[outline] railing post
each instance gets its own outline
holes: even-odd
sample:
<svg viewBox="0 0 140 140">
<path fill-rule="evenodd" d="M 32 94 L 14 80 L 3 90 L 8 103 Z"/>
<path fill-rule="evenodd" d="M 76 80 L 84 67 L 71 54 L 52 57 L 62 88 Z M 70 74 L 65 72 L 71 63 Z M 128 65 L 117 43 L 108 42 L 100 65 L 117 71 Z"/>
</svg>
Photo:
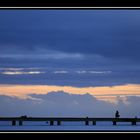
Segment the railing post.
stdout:
<svg viewBox="0 0 140 140">
<path fill-rule="evenodd" d="M 54 125 L 54 121 L 50 121 L 50 125 Z"/>
<path fill-rule="evenodd" d="M 16 124 L 16 120 L 12 120 L 12 126 L 15 126 Z"/>
<path fill-rule="evenodd" d="M 113 125 L 116 125 L 116 121 L 113 121 Z"/>
</svg>

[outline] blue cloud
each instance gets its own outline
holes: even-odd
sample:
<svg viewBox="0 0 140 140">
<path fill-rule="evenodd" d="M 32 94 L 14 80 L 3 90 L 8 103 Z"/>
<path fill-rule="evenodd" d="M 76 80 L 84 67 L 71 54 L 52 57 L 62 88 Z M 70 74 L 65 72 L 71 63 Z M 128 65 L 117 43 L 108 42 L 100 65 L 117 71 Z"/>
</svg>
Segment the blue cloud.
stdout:
<svg viewBox="0 0 140 140">
<path fill-rule="evenodd" d="M 29 94 L 29 98 L 27 99 L 21 99 L 14 97 L 0 95 L 0 112 L 1 116 L 22 116 L 20 115 L 34 116 L 59 117 L 69 116 L 76 117 L 87 117 L 85 116 L 94 117 L 114 117 L 115 110 L 119 110 L 120 112 L 121 117 L 132 117 L 136 116 L 138 117 L 140 116 L 139 109 L 140 101 L 140 97 L 136 96 L 130 96 L 126 97 L 125 101 L 120 97 L 117 98 L 117 104 L 115 104 L 96 99 L 95 97 L 89 94 L 88 93 L 83 95 L 77 94 L 78 95 L 72 94 L 71 94 L 59 91 L 60 92 L 51 92 L 45 95 L 33 94 Z"/>
</svg>

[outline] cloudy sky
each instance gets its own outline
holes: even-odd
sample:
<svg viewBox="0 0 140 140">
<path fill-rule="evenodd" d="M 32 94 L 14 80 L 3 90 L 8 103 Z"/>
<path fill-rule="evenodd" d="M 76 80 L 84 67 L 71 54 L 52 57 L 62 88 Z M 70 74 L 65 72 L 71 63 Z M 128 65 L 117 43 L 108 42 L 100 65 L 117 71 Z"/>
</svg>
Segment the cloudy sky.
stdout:
<svg viewBox="0 0 140 140">
<path fill-rule="evenodd" d="M 114 115 L 115 110 L 119 109 L 123 116 L 140 116 L 140 112 L 139 108 L 140 104 L 140 23 L 140 10 L 97 10 L 92 10 L 0 10 L 0 116 L 13 116 L 25 114 L 33 116 L 83 116 L 87 115 L 100 116 L 109 116 Z"/>
</svg>

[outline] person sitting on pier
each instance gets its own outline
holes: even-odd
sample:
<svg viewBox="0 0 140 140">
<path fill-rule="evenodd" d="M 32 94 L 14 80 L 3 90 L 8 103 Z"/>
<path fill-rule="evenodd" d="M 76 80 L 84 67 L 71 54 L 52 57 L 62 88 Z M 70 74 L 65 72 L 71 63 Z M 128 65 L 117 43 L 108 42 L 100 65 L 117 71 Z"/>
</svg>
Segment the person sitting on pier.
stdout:
<svg viewBox="0 0 140 140">
<path fill-rule="evenodd" d="M 120 117 L 119 111 L 117 110 L 115 114 L 115 117 L 118 118 Z"/>
<path fill-rule="evenodd" d="M 24 119 L 28 117 L 25 115 L 20 117 Z"/>
</svg>

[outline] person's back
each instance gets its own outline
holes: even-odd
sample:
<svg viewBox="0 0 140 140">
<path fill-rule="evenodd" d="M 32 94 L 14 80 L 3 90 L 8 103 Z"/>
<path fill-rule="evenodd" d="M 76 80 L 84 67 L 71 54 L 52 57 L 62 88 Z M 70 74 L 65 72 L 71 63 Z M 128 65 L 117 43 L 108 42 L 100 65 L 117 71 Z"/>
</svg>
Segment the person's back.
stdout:
<svg viewBox="0 0 140 140">
<path fill-rule="evenodd" d="M 118 118 L 120 117 L 118 109 L 115 114 L 115 117 Z"/>
</svg>

